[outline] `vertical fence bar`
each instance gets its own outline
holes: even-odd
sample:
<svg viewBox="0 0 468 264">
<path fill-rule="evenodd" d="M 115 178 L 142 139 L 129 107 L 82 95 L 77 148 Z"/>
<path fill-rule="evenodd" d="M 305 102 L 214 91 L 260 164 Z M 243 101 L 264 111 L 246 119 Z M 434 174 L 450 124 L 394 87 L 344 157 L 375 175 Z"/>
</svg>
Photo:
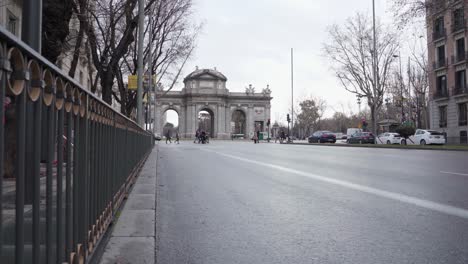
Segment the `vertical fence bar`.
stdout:
<svg viewBox="0 0 468 264">
<path fill-rule="evenodd" d="M 66 258 L 69 257 L 72 250 L 73 238 L 72 225 L 73 227 L 72 213 L 73 215 L 72 200 L 72 163 L 74 159 L 74 155 L 72 158 L 72 125 L 73 127 L 72 119 L 72 115 L 71 111 L 67 113 L 67 135 L 66 150 L 67 154 L 66 173 L 66 187 L 65 194 L 66 192 L 65 204 L 66 208 L 65 235 L 65 246 L 66 244 L 65 253 Z"/>
<path fill-rule="evenodd" d="M 85 168 L 86 160 L 85 162 L 86 153 L 86 149 L 85 118 L 80 116 L 80 113 L 78 113 L 79 123 L 80 123 L 79 128 L 79 142 L 80 146 L 79 157 L 80 164 L 79 162 L 80 169 L 79 167 L 78 189 L 77 187 L 78 193 L 78 213 L 77 217 L 78 223 L 78 244 L 82 244 L 84 247 L 84 232 L 85 228 L 84 224 L 85 222 L 83 218 L 85 215 L 84 211 L 85 205 L 85 188 L 84 184 L 86 172 L 85 173 L 86 166 Z M 86 102 L 82 102 L 83 105 Z"/>
<path fill-rule="evenodd" d="M 79 157 L 79 150 L 80 152 L 79 145 L 79 116 L 74 114 L 74 146 L 73 177 L 73 216 L 73 236 L 72 250 L 77 245 L 78 241 L 78 221 L 79 214 L 78 207 L 79 199 L 78 195 L 79 189 L 78 191 L 79 168 L 80 164 Z"/>
<path fill-rule="evenodd" d="M 89 183 L 90 181 L 89 188 L 89 212 L 88 218 L 89 224 L 88 229 L 92 230 L 94 214 L 94 198 L 93 200 L 94 192 L 94 152 L 95 148 L 94 143 L 94 121 L 90 120 L 89 129 L 89 154 L 90 168 Z M 91 233 L 91 237 L 95 234 Z"/>
<path fill-rule="evenodd" d="M 56 215 L 57 231 L 57 262 L 61 264 L 64 260 L 64 254 L 63 227 L 63 157 L 64 151 L 63 153 L 64 117 L 64 108 L 58 110 L 58 119 L 57 142 L 57 178 L 56 176 L 57 184 L 57 211 Z"/>
<path fill-rule="evenodd" d="M 88 247 L 88 241 L 87 236 L 89 228 L 88 225 L 88 208 L 89 194 L 88 196 L 89 190 L 88 186 L 89 172 L 89 124 L 88 115 L 88 104 L 89 100 L 88 100 L 87 95 L 84 102 L 84 115 L 82 119 L 83 121 L 83 140 L 84 138 L 83 147 L 84 147 L 83 152 L 83 195 L 83 213 L 82 217 L 83 221 L 83 228 L 82 233 L 83 239 L 82 239 L 85 252 Z"/>
<path fill-rule="evenodd" d="M 46 177 L 46 255 L 47 263 L 51 263 L 53 260 L 53 232 L 54 228 L 53 223 L 53 162 L 55 151 L 54 127 L 55 119 L 55 109 L 54 105 L 55 103 L 54 100 L 48 108 L 47 117 L 47 154 Z"/>
<path fill-rule="evenodd" d="M 0 74 L 1 77 L 0 82 L 0 118 L 2 123 L 0 127 L 0 174 L 1 172 L 0 179 L 0 239 L 0 259 L 2 259 L 3 243 L 3 180 L 4 174 L 3 176 L 4 166 L 4 143 L 5 111 L 5 101 L 6 75 L 6 71 L 3 69 L 1 69 Z M 3 45 L 0 45 L 1 52 L 4 49 Z M 1 53 L 4 54 L 4 52 Z M 0 58 L 3 59 L 5 58 Z"/>
<path fill-rule="evenodd" d="M 40 226 L 40 189 L 41 181 L 40 183 L 41 151 L 41 140 L 42 118 L 42 96 L 40 96 L 37 101 L 34 105 L 34 145 L 33 164 L 34 168 L 33 179 L 33 241 L 33 259 L 37 260 L 41 260 L 40 251 L 41 244 L 40 241 L 41 237 Z"/>
<path fill-rule="evenodd" d="M 16 106 L 17 120 L 17 148 L 16 173 L 16 212 L 15 216 L 16 222 L 16 236 L 15 255 L 16 263 L 21 264 L 24 262 L 24 212 L 25 168 L 25 151 L 26 107 L 27 92 L 25 88 L 21 94 L 17 96 Z"/>
</svg>

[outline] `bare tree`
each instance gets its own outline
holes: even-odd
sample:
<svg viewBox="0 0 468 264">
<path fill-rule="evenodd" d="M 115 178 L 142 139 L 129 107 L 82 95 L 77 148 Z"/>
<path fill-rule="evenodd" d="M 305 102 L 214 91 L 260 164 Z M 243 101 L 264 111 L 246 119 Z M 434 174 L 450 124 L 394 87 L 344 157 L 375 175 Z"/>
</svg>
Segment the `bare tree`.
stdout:
<svg viewBox="0 0 468 264">
<path fill-rule="evenodd" d="M 367 103 L 371 112 L 371 121 L 373 132 L 377 133 L 377 113 L 380 109 L 383 103 L 383 99 L 390 73 L 391 65 L 394 60 L 394 56 L 399 46 L 396 35 L 393 31 L 378 24 L 376 30 L 376 46 L 377 52 L 375 77 L 373 70 L 373 45 L 372 24 L 367 16 L 359 13 L 353 17 L 349 18 L 344 26 L 333 25 L 328 30 L 330 40 L 324 44 L 324 49 L 326 56 L 332 61 L 332 69 L 343 86 L 347 91 L 367 99 Z"/>
<path fill-rule="evenodd" d="M 295 114 L 297 118 L 296 118 L 294 126 L 298 129 L 303 131 L 306 135 L 310 135 L 311 132 L 315 130 L 320 129 L 321 122 L 327 107 L 327 104 L 325 100 L 321 98 L 317 98 L 309 97 L 299 102 L 299 107 L 296 107 L 297 111 Z"/>
<path fill-rule="evenodd" d="M 410 24 L 414 22 L 422 22 L 424 25 L 426 21 L 425 18 L 427 12 L 433 12 L 437 10 L 443 10 L 447 8 L 451 8 L 458 0 L 389 0 L 391 3 L 391 10 L 396 20 L 397 27 L 403 28 Z"/>
<path fill-rule="evenodd" d="M 158 1 L 150 11 L 149 14 L 153 19 L 147 19 L 147 23 L 152 24 L 146 28 L 145 35 L 146 47 L 144 51 L 144 61 L 148 62 L 150 51 L 153 55 L 149 68 L 146 75 L 156 75 L 157 79 L 156 81 L 162 88 L 162 82 L 170 82 L 166 86 L 172 89 L 179 77 L 181 70 L 191 55 L 195 47 L 197 37 L 201 26 L 194 23 L 191 18 L 192 6 L 192 0 L 179 0 L 175 1 Z M 119 71 L 117 75 L 118 92 L 114 91 L 114 97 L 121 105 L 121 112 L 128 115 L 136 105 L 136 92 L 126 90 L 124 76 L 131 74 L 136 74 L 137 68 L 137 46 L 133 42 L 127 53 L 123 58 L 120 63 Z"/>
</svg>

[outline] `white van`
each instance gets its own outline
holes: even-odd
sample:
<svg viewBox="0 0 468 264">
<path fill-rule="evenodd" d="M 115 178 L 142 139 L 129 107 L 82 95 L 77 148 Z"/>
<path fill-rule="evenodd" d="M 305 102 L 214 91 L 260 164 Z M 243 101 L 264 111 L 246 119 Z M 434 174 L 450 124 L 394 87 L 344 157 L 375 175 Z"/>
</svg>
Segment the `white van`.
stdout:
<svg viewBox="0 0 468 264">
<path fill-rule="evenodd" d="M 347 132 L 346 134 L 348 139 L 353 135 L 357 133 L 363 132 L 363 130 L 359 128 L 349 128 L 348 127 Z"/>
</svg>

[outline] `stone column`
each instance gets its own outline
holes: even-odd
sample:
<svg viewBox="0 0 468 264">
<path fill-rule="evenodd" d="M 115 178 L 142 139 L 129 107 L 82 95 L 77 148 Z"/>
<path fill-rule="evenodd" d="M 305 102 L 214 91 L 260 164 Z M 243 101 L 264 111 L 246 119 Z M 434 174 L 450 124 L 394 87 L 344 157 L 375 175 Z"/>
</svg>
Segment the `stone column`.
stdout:
<svg viewBox="0 0 468 264">
<path fill-rule="evenodd" d="M 218 120 L 217 125 L 218 129 L 217 134 L 219 139 L 227 139 L 229 138 L 229 134 L 227 130 L 226 129 L 226 124 L 229 123 L 230 123 L 230 119 L 228 119 L 226 115 L 226 111 L 225 104 L 218 104 L 217 109 L 218 115 Z"/>
<path fill-rule="evenodd" d="M 254 132 L 254 128 L 253 105 L 251 104 L 249 104 L 247 114 L 247 118 L 246 125 L 247 129 L 246 133 L 249 138 L 250 134 Z"/>
<path fill-rule="evenodd" d="M 163 124 L 161 124 L 162 122 L 162 110 L 161 103 L 158 102 L 156 106 L 156 114 L 155 119 L 156 133 L 157 133 L 161 136 L 162 136 L 163 128 L 162 129 Z"/>
<path fill-rule="evenodd" d="M 179 136 L 185 138 L 186 136 L 186 128 L 185 115 L 186 117 L 185 110 L 185 106 L 180 104 L 178 114 L 179 114 L 178 119 L 179 117 Z"/>
</svg>

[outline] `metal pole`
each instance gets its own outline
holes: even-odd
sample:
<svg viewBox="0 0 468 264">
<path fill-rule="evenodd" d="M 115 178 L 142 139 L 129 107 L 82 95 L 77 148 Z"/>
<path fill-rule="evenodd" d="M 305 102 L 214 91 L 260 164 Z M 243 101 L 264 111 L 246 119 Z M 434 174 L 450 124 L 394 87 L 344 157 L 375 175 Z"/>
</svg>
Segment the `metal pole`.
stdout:
<svg viewBox="0 0 468 264">
<path fill-rule="evenodd" d="M 378 73 L 377 67 L 378 67 L 377 63 L 378 63 L 377 59 L 376 30 L 375 9 L 375 0 L 372 0 L 373 14 L 373 65 L 373 80 L 374 78 L 373 87 L 373 92 L 374 98 L 377 93 L 378 87 L 379 86 Z M 372 128 L 374 133 L 378 132 L 377 131 L 376 127 L 376 121 L 373 115 L 372 118 Z"/>
<path fill-rule="evenodd" d="M 411 89 L 411 74 L 410 61 L 410 57 L 408 57 L 408 94 L 409 112 L 409 120 L 412 121 L 413 119 L 412 110 L 412 106 Z"/>
<path fill-rule="evenodd" d="M 22 19 L 23 17 L 22 26 L 22 32 L 21 36 L 23 41 L 29 45 L 32 48 L 40 53 L 41 53 L 41 44 L 42 22 L 42 0 L 23 0 Z"/>
<path fill-rule="evenodd" d="M 291 48 L 291 132 L 293 132 L 294 122 L 294 104 L 293 102 L 294 98 L 294 94 L 293 90 L 294 86 L 293 77 L 294 77 L 293 72 L 293 48 Z"/>
<path fill-rule="evenodd" d="M 149 18 L 149 28 L 150 26 L 149 33 L 149 42 L 150 40 L 149 49 L 148 69 L 149 73 L 149 90 L 148 94 L 149 102 L 148 102 L 150 106 L 148 115 L 149 114 L 150 118 L 149 119 L 151 123 L 151 106 L 152 104 L 155 109 L 156 105 L 156 94 L 154 91 L 153 105 L 151 102 L 151 97 L 153 86 L 152 88 L 153 76 L 152 67 L 153 63 L 152 56 L 153 38 L 152 13 L 150 13 Z M 153 124 L 153 129 L 152 127 L 153 135 L 156 131 L 155 130 L 154 121 Z M 152 118 L 155 119 L 155 116 Z"/>
<path fill-rule="evenodd" d="M 404 111 L 403 94 L 403 84 L 402 67 L 401 56 L 401 52 L 399 52 L 399 64 L 400 70 L 399 68 L 400 74 L 400 87 L 401 105 L 401 121 L 404 122 Z"/>
<path fill-rule="evenodd" d="M 141 127 L 143 126 L 142 105 L 143 80 L 143 53 L 144 31 L 144 8 L 145 0 L 139 0 L 139 11 L 138 38 L 138 73 L 137 102 L 137 122 Z"/>
</svg>

